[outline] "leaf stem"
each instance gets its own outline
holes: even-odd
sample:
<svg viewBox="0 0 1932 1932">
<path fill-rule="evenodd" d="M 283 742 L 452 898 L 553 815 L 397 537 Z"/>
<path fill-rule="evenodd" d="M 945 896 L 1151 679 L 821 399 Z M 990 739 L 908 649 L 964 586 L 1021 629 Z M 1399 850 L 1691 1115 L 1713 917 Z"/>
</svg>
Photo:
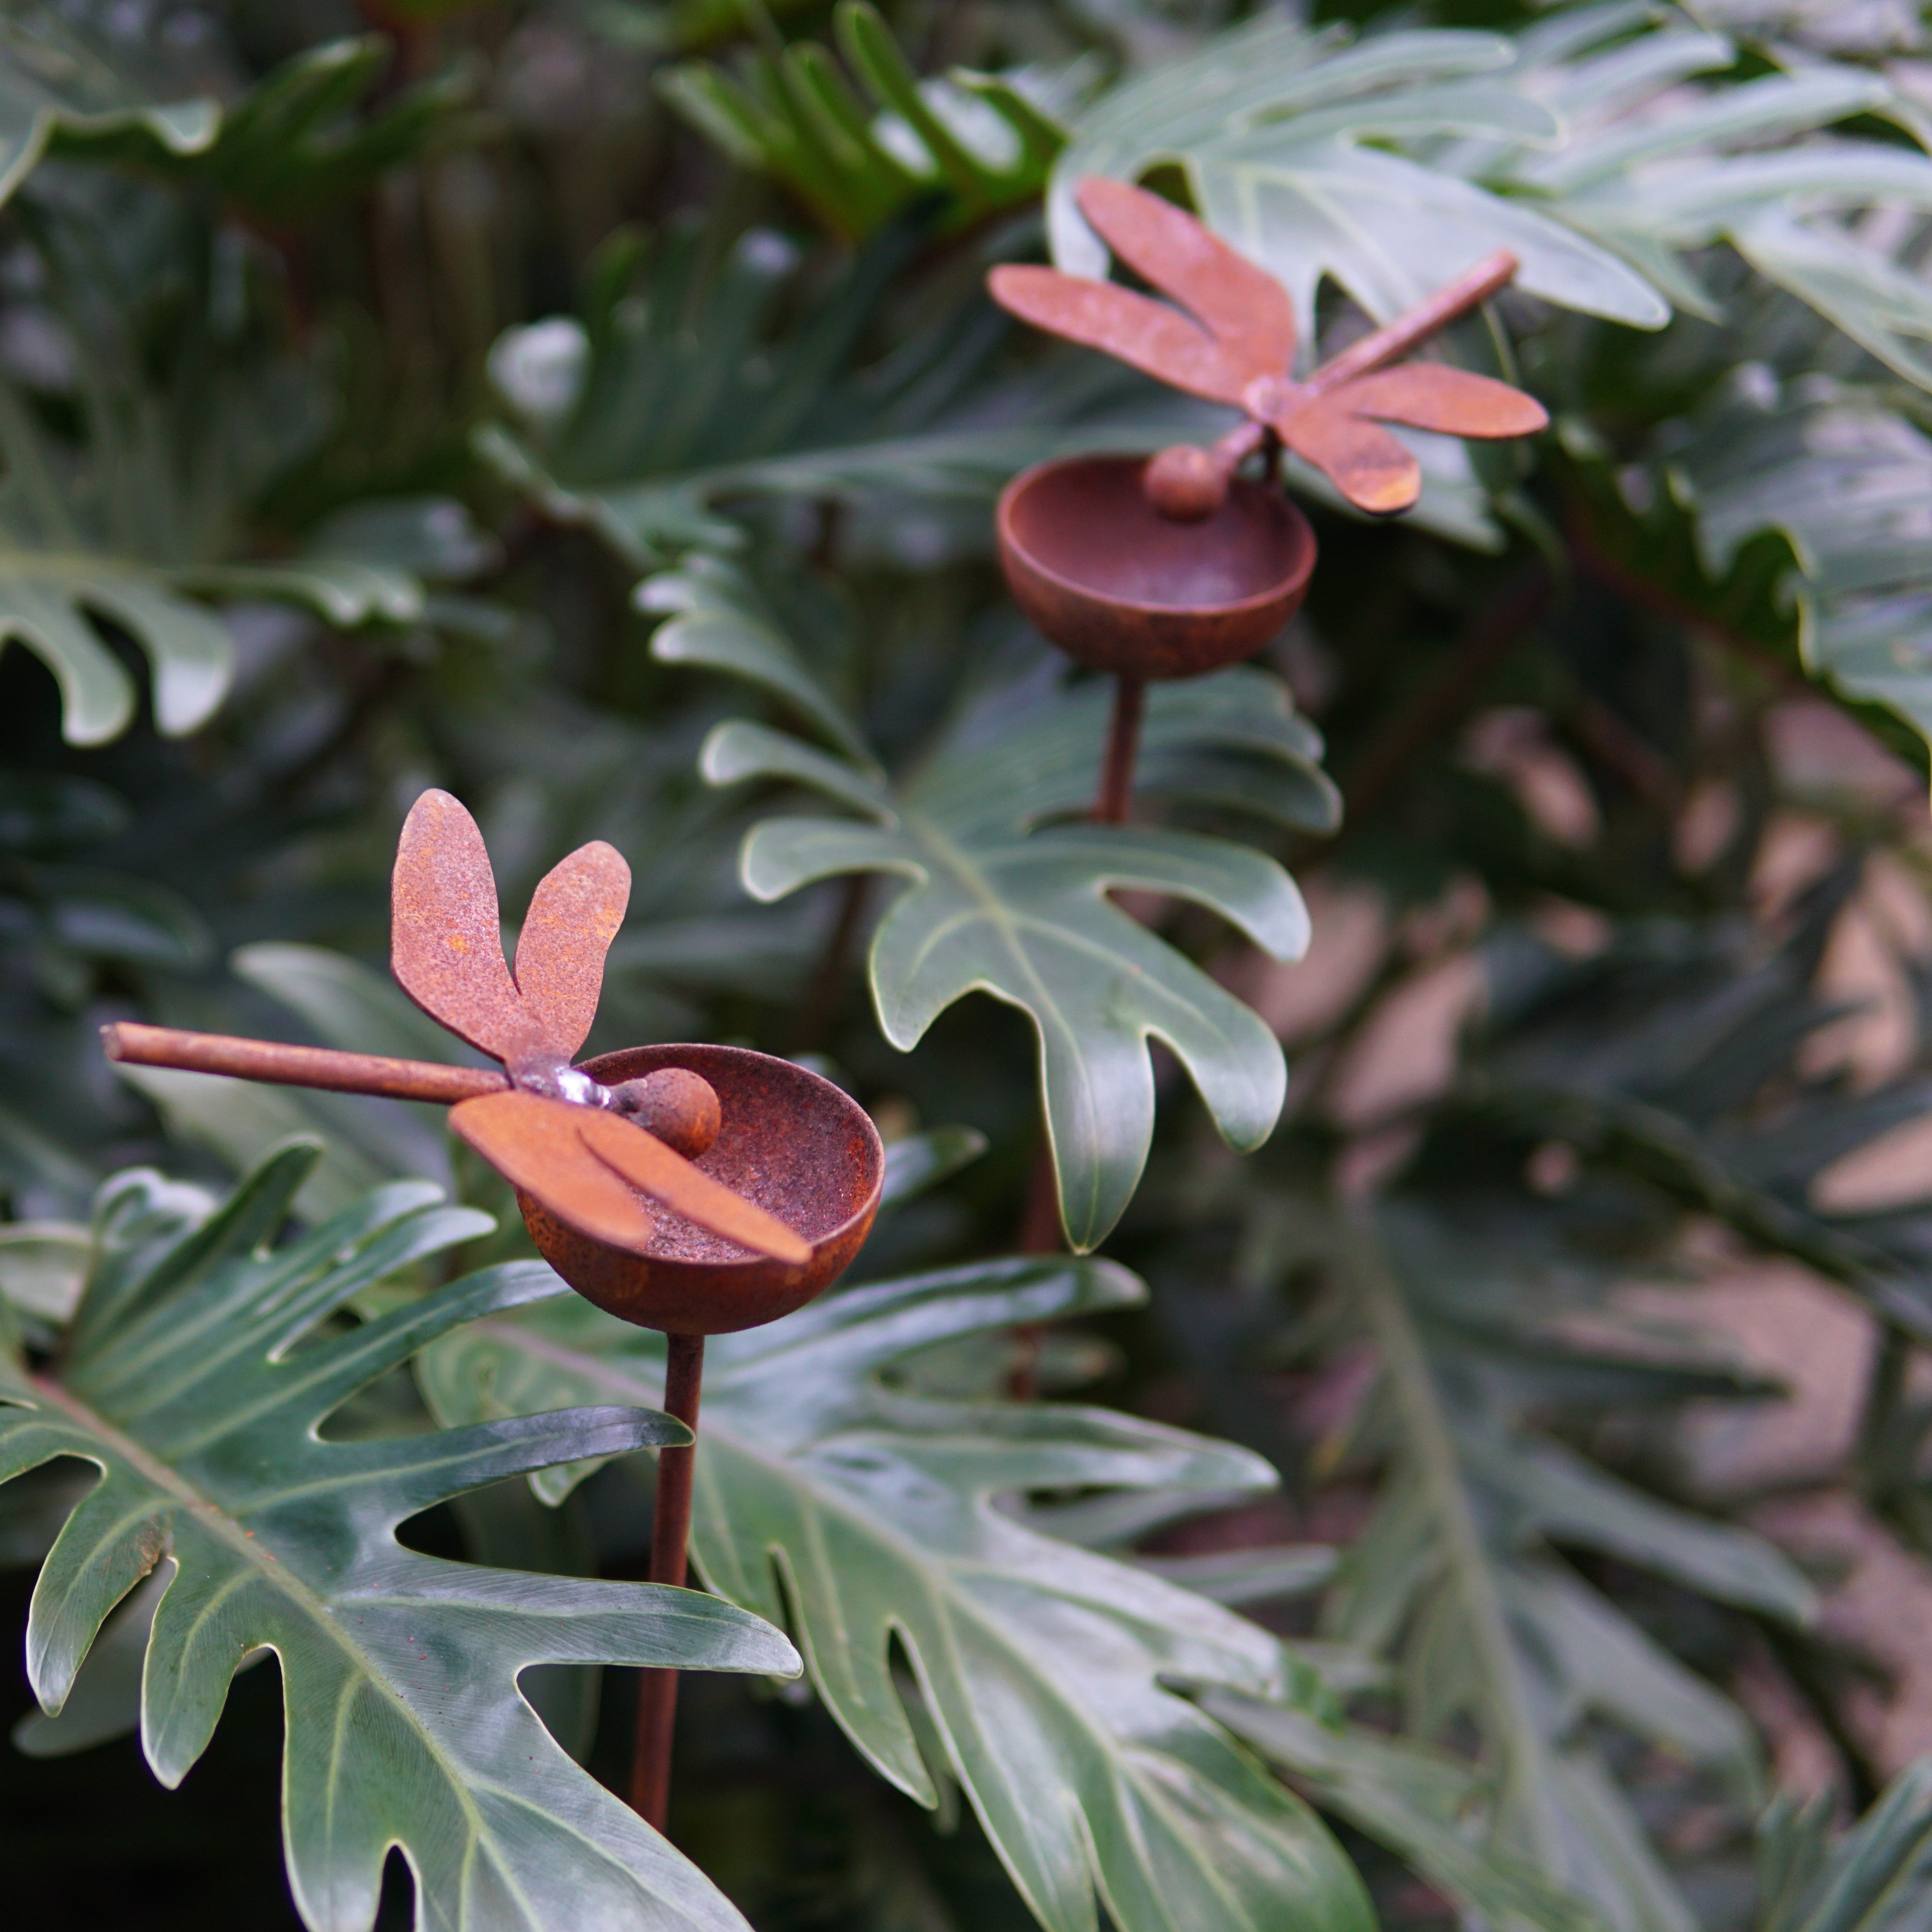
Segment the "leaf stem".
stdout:
<svg viewBox="0 0 1932 1932">
<path fill-rule="evenodd" d="M 1446 740 L 1493 671 L 1497 670 L 1544 612 L 1552 586 L 1546 567 L 1533 563 L 1491 604 L 1477 613 L 1466 628 L 1450 658 L 1433 679 L 1371 740 L 1346 774 L 1342 786 L 1350 824 L 1357 823 L 1381 802 L 1385 794 L 1410 772 L 1417 758 Z"/>
<path fill-rule="evenodd" d="M 814 1052 L 822 1047 L 838 1014 L 854 940 L 860 928 L 872 882 L 872 874 L 861 871 L 849 874 L 842 884 L 838 905 L 795 1028 L 794 1052 Z"/>
<path fill-rule="evenodd" d="M 1426 1358 L 1406 1302 L 1376 1241 L 1358 1226 L 1347 1237 L 1350 1270 L 1362 1298 L 1382 1370 L 1408 1435 L 1412 1462 L 1442 1542 L 1449 1585 L 1460 1598 L 1468 1640 L 1480 1655 L 1500 1724 L 1486 1741 L 1498 1756 L 1497 1819 L 1514 1824 L 1521 1835 L 1516 1849 L 1530 1852 L 1549 1870 L 1562 1869 L 1558 1847 L 1544 1841 L 1536 1785 L 1544 1741 L 1514 1646 L 1508 1611 L 1460 1472 L 1460 1455 Z"/>
<path fill-rule="evenodd" d="M 640 1674 L 631 1786 L 632 1806 L 653 1829 L 663 1832 L 668 1814 L 678 1672 L 672 1669 L 646 1669 Z M 650 1574 L 651 1582 L 682 1588 L 686 1582 L 695 1453 L 695 1444 L 658 1451 Z M 704 1336 L 669 1334 L 664 1409 L 696 1432 L 704 1353 Z"/>
</svg>

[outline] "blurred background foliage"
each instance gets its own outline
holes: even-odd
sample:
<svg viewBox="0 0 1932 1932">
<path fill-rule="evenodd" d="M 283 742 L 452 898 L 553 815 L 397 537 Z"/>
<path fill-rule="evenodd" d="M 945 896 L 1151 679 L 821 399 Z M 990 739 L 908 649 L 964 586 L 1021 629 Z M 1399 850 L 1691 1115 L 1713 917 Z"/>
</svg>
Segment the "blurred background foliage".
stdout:
<svg viewBox="0 0 1932 1932">
<path fill-rule="evenodd" d="M 34 1361 L 59 1358 L 104 1180 L 140 1163 L 220 1191 L 294 1136 L 320 1140 L 294 1211 L 314 1224 L 407 1175 L 499 1216 L 499 1231 L 388 1285 L 392 1299 L 526 1250 L 502 1186 L 446 1141 L 435 1111 L 107 1067 L 96 1029 L 124 1016 L 428 1056 L 452 1050 L 386 980 L 388 865 L 410 800 L 441 784 L 476 812 L 511 913 L 566 850 L 608 838 L 637 878 L 591 1048 L 688 1036 L 809 1057 L 860 1096 L 894 1147 L 901 1196 L 846 1288 L 720 1361 L 706 1580 L 814 1652 L 808 1680 L 688 1679 L 671 1837 L 762 1932 L 1353 1924 L 1886 1932 L 1932 1922 L 1932 22 L 1907 0 L 1466 0 L 1257 9 L 1222 0 L 4 0 L 0 49 L 0 1287 Z M 1322 549 L 1306 610 L 1256 666 L 1158 694 L 1132 856 L 1082 830 L 1105 698 L 1053 658 L 1005 598 L 991 550 L 992 498 L 1029 461 L 1216 434 L 1218 415 L 1014 328 L 981 292 L 997 260 L 1104 268 L 1070 189 L 1098 170 L 1180 199 L 1291 286 L 1308 340 L 1331 348 L 1500 244 L 1521 256 L 1520 284 L 1442 351 L 1534 390 L 1553 426 L 1526 448 L 1427 441 L 1417 513 L 1371 527 L 1296 476 Z M 278 1693 L 266 1670 L 238 1678 L 214 1746 L 178 1793 L 154 1783 L 119 1712 L 84 1735 L 28 1718 L 0 1766 L 10 1924 L 298 1923 L 277 1848 Z M 657 1394 L 651 1341 L 554 1303 L 448 1335 L 357 1412 L 377 1434 Z M 464 1496 L 410 1526 L 418 1548 L 564 1576 L 644 1574 L 650 1464 L 635 1455 Z M 1100 918 L 1148 1004 L 1054 1003 L 974 962 L 935 991 L 899 959 L 933 910 L 935 852 L 1048 938 Z M 607 1784 L 622 1782 L 629 1672 L 546 1679 L 544 1721 Z M 1034 1023 L 1049 1028 L 1047 1106 L 1076 1067 L 1129 1096 L 1115 1117 L 1058 1136 L 1072 1261 L 1042 1145 Z M 11 1629 L 59 1516 L 24 1484 L 0 1523 Z M 392 1858 L 380 1923 L 410 1923 L 411 1879 Z"/>
</svg>

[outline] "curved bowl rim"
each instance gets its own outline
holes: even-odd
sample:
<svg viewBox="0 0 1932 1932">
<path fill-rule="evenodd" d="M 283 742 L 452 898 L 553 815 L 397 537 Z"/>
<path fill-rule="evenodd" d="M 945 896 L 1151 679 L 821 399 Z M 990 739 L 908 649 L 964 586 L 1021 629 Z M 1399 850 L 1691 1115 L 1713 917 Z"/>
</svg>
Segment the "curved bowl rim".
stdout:
<svg viewBox="0 0 1932 1932">
<path fill-rule="evenodd" d="M 642 1042 L 596 1055 L 579 1064 L 580 1070 L 597 1078 L 599 1064 L 638 1052 L 669 1054 L 694 1052 L 728 1054 L 784 1067 L 787 1072 L 821 1083 L 858 1115 L 869 1131 L 869 1144 L 874 1151 L 874 1169 L 870 1188 L 854 1212 L 821 1234 L 811 1238 L 814 1261 L 792 1272 L 806 1276 L 823 1251 L 849 1235 L 854 1228 L 877 1214 L 886 1173 L 884 1144 L 870 1114 L 857 1101 L 831 1081 L 796 1062 L 752 1048 L 706 1042 Z M 758 1256 L 744 1259 L 657 1261 L 656 1266 L 695 1271 L 736 1272 L 784 1266 Z M 650 1265 L 654 1258 L 646 1253 L 634 1258 Z M 678 1062 L 668 1059 L 662 1064 L 675 1065 Z"/>
<path fill-rule="evenodd" d="M 1015 535 L 1011 524 L 1012 510 L 1028 490 L 1054 472 L 1083 467 L 1144 466 L 1152 456 L 1102 453 L 1049 460 L 1030 466 L 1013 478 L 1000 493 L 995 514 L 1000 544 L 1033 572 L 1067 594 L 1113 610 L 1154 619 L 1180 617 L 1233 617 L 1254 613 L 1305 590 L 1318 558 L 1314 529 L 1299 508 L 1280 493 L 1247 478 L 1231 478 L 1230 492 L 1251 493 L 1278 507 L 1286 518 L 1298 553 L 1296 566 L 1265 589 L 1239 600 L 1200 604 L 1154 603 L 1108 594 L 1068 577 L 1043 561 Z"/>
</svg>

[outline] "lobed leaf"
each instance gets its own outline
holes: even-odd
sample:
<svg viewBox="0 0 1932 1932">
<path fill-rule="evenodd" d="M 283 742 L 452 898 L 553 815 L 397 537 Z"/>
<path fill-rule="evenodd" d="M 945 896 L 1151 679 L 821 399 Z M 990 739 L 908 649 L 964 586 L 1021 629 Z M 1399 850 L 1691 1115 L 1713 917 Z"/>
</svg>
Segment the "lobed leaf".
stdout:
<svg viewBox="0 0 1932 1932">
<path fill-rule="evenodd" d="M 1463 1760 L 1354 1726 L 1328 1726 L 1303 1710 L 1216 1690 L 1203 1696 L 1204 1708 L 1277 1765 L 1308 1785 L 1322 1804 L 1400 1856 L 1464 1909 L 1502 1932 L 1595 1932 L 1603 1922 L 1583 1903 L 1499 1847 L 1484 1843 L 1469 1827 L 1480 1820 L 1483 1782 Z"/>
<path fill-rule="evenodd" d="M 1795 562 L 1785 586 L 1799 614 L 1799 648 L 1806 670 L 1851 700 L 1882 704 L 1932 740 L 1932 572 L 1928 572 L 1923 522 L 1928 484 L 1932 482 L 1932 442 L 1912 420 L 1868 391 L 1826 388 L 1755 400 L 1740 392 L 1712 413 L 1670 464 L 1672 487 L 1698 517 L 1698 541 L 1708 569 L 1720 574 L 1752 536 L 1774 530 L 1789 540 Z M 1884 322 L 1882 305 L 1861 308 L 1868 326 Z"/>
<path fill-rule="evenodd" d="M 1721 309 L 1700 277 L 1696 254 L 1721 242 L 1913 382 L 1932 383 L 1932 368 L 1910 344 L 1932 322 L 1922 286 L 1889 268 L 1880 244 L 1833 218 L 1871 208 L 1932 207 L 1932 160 L 1917 148 L 1827 132 L 1861 114 L 1883 114 L 1918 138 L 1922 122 L 1909 99 L 1881 73 L 1808 56 L 1790 73 L 1704 81 L 1737 62 L 1733 44 L 1670 12 L 1610 2 L 1539 21 L 1511 38 L 1463 30 L 1390 32 L 1362 40 L 1266 16 L 1214 38 L 1196 52 L 1117 87 L 1076 115 L 1048 190 L 1048 230 L 1056 262 L 1072 272 L 1103 276 L 1106 253 L 1078 214 L 1074 186 L 1089 174 L 1132 180 L 1163 166 L 1178 169 L 1202 219 L 1288 287 L 1311 355 L 1317 288 L 1331 278 L 1375 318 L 1388 320 L 1498 247 L 1519 257 L 1518 287 L 1552 302 L 1640 327 L 1659 328 L 1675 308 L 1715 319 Z"/>
<path fill-rule="evenodd" d="M 1036 194 L 1064 135 L 1049 114 L 1008 80 L 962 73 L 942 81 L 920 80 L 878 9 L 859 0 L 842 0 L 833 16 L 838 47 L 868 98 L 863 101 L 827 50 L 811 41 L 746 54 L 735 76 L 710 61 L 686 61 L 661 70 L 656 85 L 668 104 L 740 164 L 781 180 L 836 232 L 862 241 L 922 197 L 944 197 L 943 228 L 954 231 Z"/>
<path fill-rule="evenodd" d="M 1328 1636 L 1391 1657 L 1400 1666 L 1405 1732 L 1423 1745 L 1443 1742 L 1471 1726 L 1479 1739 L 1480 1842 L 1503 1865 L 1574 1895 L 1594 1921 L 1633 1932 L 1689 1932 L 1690 1911 L 1604 1760 L 1592 1725 L 1606 1720 L 1720 1773 L 1747 1802 L 1760 1789 L 1756 1743 L 1742 1711 L 1682 1665 L 1555 1556 L 1552 1544 L 1601 1548 L 1704 1591 L 1796 1621 L 1811 1613 L 1812 1594 L 1787 1560 L 1761 1539 L 1667 1508 L 1531 1434 L 1529 1400 L 1492 1344 L 1511 1300 L 1489 1280 L 1483 1243 L 1459 1234 L 1454 1216 L 1472 1204 L 1466 1179 L 1462 1196 L 1435 1201 L 1422 1189 L 1350 1240 L 1352 1287 L 1381 1365 L 1378 1417 L 1394 1462 L 1374 1519 L 1346 1556 L 1323 1624 Z M 1542 1258 L 1502 1238 L 1500 1265 L 1534 1275 Z M 1408 1854 L 1422 1862 L 1442 1851 L 1424 1838 Z"/>
<path fill-rule="evenodd" d="M 389 167 L 418 153 L 476 90 L 476 74 L 461 65 L 398 89 L 358 118 L 392 62 L 394 48 L 386 34 L 343 35 L 296 51 L 227 105 L 204 99 L 167 107 L 62 114 L 54 122 L 57 150 L 122 163 L 212 191 L 259 222 L 287 224 L 360 190 Z M 0 45 L 18 70 L 19 28 L 13 47 Z"/>
<path fill-rule="evenodd" d="M 226 394 L 208 420 L 166 426 L 149 395 L 122 398 L 143 430 L 131 440 L 106 407 L 91 412 L 89 442 L 79 453 L 56 446 L 10 388 L 0 389 L 0 648 L 15 640 L 41 658 L 60 686 L 63 733 L 70 742 L 94 746 L 120 736 L 134 718 L 136 688 L 104 635 L 104 626 L 131 636 L 149 662 L 154 726 L 164 735 L 185 735 L 205 724 L 226 696 L 233 674 L 234 647 L 222 617 L 197 599 L 249 598 L 295 603 L 338 626 L 414 621 L 425 610 L 422 577 L 451 560 L 450 543 L 436 556 L 398 545 L 398 518 L 440 524 L 474 549 L 474 533 L 460 506 L 439 500 L 371 507 L 362 518 L 322 531 L 309 555 L 267 564 L 230 557 L 248 491 L 265 479 L 240 465 L 211 490 L 207 470 L 220 471 L 237 426 L 233 412 L 275 406 L 283 371 L 267 370 Z"/>
<path fill-rule="evenodd" d="M 518 1689 L 518 1674 L 535 1664 L 583 1661 L 792 1671 L 796 1653 L 776 1630 L 717 1600 L 668 1588 L 496 1570 L 418 1556 L 395 1540 L 398 1526 L 433 1504 L 578 1456 L 615 1454 L 685 1436 L 669 1418 L 605 1406 L 416 1436 L 333 1441 L 321 1429 L 347 1398 L 458 1324 L 555 1296 L 560 1285 L 538 1264 L 490 1269 L 345 1333 L 322 1328 L 360 1288 L 487 1228 L 487 1217 L 438 1205 L 436 1190 L 415 1183 L 378 1190 L 287 1246 L 268 1246 L 315 1156 L 312 1145 L 272 1156 L 211 1216 L 202 1197 L 137 1171 L 108 1184 L 97 1208 L 94 1263 L 56 1375 L 10 1353 L 0 1367 L 0 1481 L 70 1458 L 99 1473 L 73 1506 L 41 1568 L 28 1622 L 28 1672 L 44 1710 L 57 1718 L 75 1696 L 86 1700 L 59 1747 L 107 1733 L 136 1649 L 142 1749 L 163 1783 L 176 1784 L 207 1747 L 234 1672 L 252 1654 L 274 1651 L 284 1678 L 284 1846 L 297 1909 L 316 1932 L 357 1932 L 374 1923 L 386 1851 L 399 1845 L 416 1872 L 418 1909 L 461 1928 L 741 1925 L 700 1874 L 572 1763 Z M 91 1679 L 82 1671 L 108 1617 L 147 1578 L 158 1580 L 123 1607 Z"/>
<path fill-rule="evenodd" d="M 1309 1813 L 1194 1706 L 1162 1686 L 1174 1677 L 1267 1695 L 1286 1684 L 1278 1646 L 1258 1628 L 1155 1576 L 1052 1540 L 1012 1514 L 1000 1499 L 1034 1490 L 1081 1488 L 1160 1496 L 1171 1514 L 1198 1498 L 1268 1486 L 1273 1472 L 1247 1453 L 1105 1410 L 933 1399 L 899 1382 L 894 1369 L 914 1351 L 1008 1327 L 1132 1303 L 1139 1286 L 1116 1268 L 1065 1259 L 1012 1259 L 841 1291 L 767 1328 L 711 1340 L 697 1467 L 693 1556 L 709 1586 L 736 1603 L 791 1619 L 815 1689 L 848 1737 L 878 1772 L 928 1806 L 937 1800 L 932 1771 L 892 1674 L 892 1652 L 902 1647 L 926 1708 L 944 1770 L 958 1780 L 1029 1906 L 1052 1932 L 1083 1932 L 1096 1924 L 1096 1894 L 1122 1932 L 1274 1926 L 1367 1927 L 1359 1880 Z M 524 1413 L 592 1391 L 607 1401 L 662 1386 L 662 1343 L 578 1302 L 474 1326 L 431 1347 L 418 1370 L 434 1411 L 448 1423 Z"/>
<path fill-rule="evenodd" d="M 1878 1932 L 1915 1923 L 1932 1903 L 1932 1761 L 1921 1758 L 1899 1772 L 1859 1821 L 1832 1845 L 1826 1841 L 1822 1806 L 1783 1800 L 1769 1809 L 1759 1829 L 1764 1932 Z"/>
<path fill-rule="evenodd" d="M 1393 32 L 1354 45 L 1345 34 L 1264 16 L 1105 95 L 1073 119 L 1070 142 L 1056 161 L 1047 202 L 1054 259 L 1070 273 L 1103 274 L 1106 257 L 1072 200 L 1078 180 L 1096 174 L 1131 180 L 1161 162 L 1179 165 L 1202 218 L 1289 289 L 1304 344 L 1314 344 L 1314 293 L 1322 278 L 1331 276 L 1377 319 L 1388 319 L 1499 246 L 1519 254 L 1522 286 L 1548 299 L 1640 326 L 1658 326 L 1669 312 L 1646 281 L 1609 252 L 1526 203 L 1508 200 L 1453 171 L 1403 152 L 1402 142 L 1455 133 L 1507 142 L 1558 139 L 1561 127 L 1547 110 L 1500 77 L 1515 58 L 1510 43 L 1493 34 L 1457 31 Z"/>
<path fill-rule="evenodd" d="M 862 362 L 860 346 L 884 290 L 904 267 L 917 234 L 904 221 L 881 231 L 789 332 L 775 335 L 770 319 L 800 265 L 794 244 L 766 229 L 727 237 L 684 224 L 662 240 L 642 290 L 584 325 L 556 317 L 501 338 L 491 357 L 500 390 L 525 397 L 518 424 L 485 423 L 474 439 L 477 454 L 506 481 L 560 519 L 592 529 L 629 563 L 651 568 L 691 548 L 727 551 L 742 548 L 746 533 L 727 514 L 732 499 L 800 496 L 851 506 L 880 517 L 908 502 L 988 502 L 1010 476 L 1032 462 L 1096 448 L 1138 450 L 1223 427 L 1226 413 L 1182 404 L 1144 383 L 1127 387 L 1063 362 L 1046 370 L 989 381 L 986 370 L 1006 326 L 983 297 L 954 304 L 876 366 Z M 565 400 L 528 382 L 526 365 L 554 360 L 559 329 L 576 346 Z"/>
<path fill-rule="evenodd" d="M 58 134 L 80 142 L 100 140 L 135 131 L 166 154 L 183 157 L 204 153 L 217 137 L 221 117 L 218 103 L 202 97 L 172 98 L 164 82 L 158 88 L 123 70 L 50 7 L 18 0 L 0 16 L 0 201 L 10 196 L 46 152 Z"/>
<path fill-rule="evenodd" d="M 1087 804 L 1107 694 L 1090 685 L 1027 706 L 1024 718 L 971 721 L 907 781 L 886 793 L 870 770 L 742 721 L 718 727 L 706 742 L 700 767 L 714 784 L 762 778 L 811 786 L 872 819 L 768 818 L 747 835 L 740 868 L 747 890 L 768 902 L 830 877 L 878 871 L 907 880 L 874 933 L 868 968 L 880 1026 L 894 1046 L 910 1051 L 940 1013 L 967 994 L 982 991 L 1025 1012 L 1035 1029 L 1046 1120 L 1068 1240 L 1083 1252 L 1105 1238 L 1133 1196 L 1152 1141 L 1155 1091 L 1147 1042 L 1157 1037 L 1180 1058 L 1230 1145 L 1250 1150 L 1271 1132 L 1286 1091 L 1286 1063 L 1267 1025 L 1199 968 L 1116 904 L 1109 893 L 1126 888 L 1160 892 L 1209 907 L 1278 958 L 1297 958 L 1308 943 L 1307 916 L 1292 880 L 1273 860 L 1243 846 L 1178 830 L 1054 824 Z M 1319 736 L 1294 712 L 1278 680 L 1238 668 L 1150 694 L 1140 768 L 1146 789 L 1310 828 L 1333 826 L 1336 797 L 1318 766 Z"/>
</svg>

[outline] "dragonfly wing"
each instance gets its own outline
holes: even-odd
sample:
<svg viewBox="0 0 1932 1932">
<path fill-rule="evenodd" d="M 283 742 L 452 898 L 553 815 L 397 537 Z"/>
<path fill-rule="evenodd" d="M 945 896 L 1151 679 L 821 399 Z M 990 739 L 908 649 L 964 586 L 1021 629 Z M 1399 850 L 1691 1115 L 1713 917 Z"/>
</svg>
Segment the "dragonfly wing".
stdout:
<svg viewBox="0 0 1932 1932">
<path fill-rule="evenodd" d="M 1197 316 L 1222 345 L 1231 362 L 1241 369 L 1243 385 L 1259 376 L 1286 374 L 1292 362 L 1297 340 L 1293 308 L 1287 292 L 1275 278 L 1210 232 L 1201 222 L 1157 195 L 1124 182 L 1097 176 L 1082 179 L 1075 193 L 1082 212 L 1117 258 Z"/>
<path fill-rule="evenodd" d="M 1032 326 L 1108 353 L 1163 382 L 1212 400 L 1238 404 L 1249 376 L 1204 328 L 1171 307 L 1113 284 L 1031 266 L 1008 265 L 994 268 L 988 277 L 988 290 L 1002 307 Z"/>
<path fill-rule="evenodd" d="M 590 1238 L 628 1252 L 644 1253 L 654 1228 L 653 1218 L 632 1186 L 587 1150 L 578 1129 L 580 1119 L 601 1118 L 584 1108 L 524 1091 L 512 1090 L 464 1101 L 452 1108 L 448 1118 L 452 1128 L 516 1187 L 532 1197 L 557 1219 Z"/>
<path fill-rule="evenodd" d="M 791 1265 L 802 1266 L 812 1260 L 812 1245 L 784 1222 L 696 1167 L 642 1129 L 614 1113 L 574 1108 L 582 1142 L 609 1170 L 685 1219 L 746 1248 Z"/>
<path fill-rule="evenodd" d="M 395 978 L 413 1000 L 433 1017 L 470 1043 L 505 1061 L 528 1053 L 541 1044 L 503 958 L 495 882 L 481 833 L 469 812 L 450 794 L 432 788 L 418 796 L 404 823 L 392 877 L 392 964 Z"/>
<path fill-rule="evenodd" d="M 1441 363 L 1416 362 L 1358 377 L 1328 392 L 1328 400 L 1355 416 L 1399 422 L 1418 428 L 1474 438 L 1503 438 L 1534 434 L 1547 427 L 1547 413 L 1535 399 L 1502 382 Z"/>
<path fill-rule="evenodd" d="M 1288 447 L 1327 475 L 1350 503 L 1373 514 L 1390 514 L 1410 507 L 1420 494 L 1420 471 L 1414 456 L 1397 439 L 1376 424 L 1348 412 L 1331 398 L 1323 396 L 1280 418 L 1273 425 Z"/>
<path fill-rule="evenodd" d="M 514 986 L 527 1013 L 541 1028 L 548 1045 L 566 1062 L 574 1058 L 589 1033 L 598 1007 L 606 952 L 624 917 L 631 882 L 629 866 L 613 847 L 601 841 L 585 845 L 567 856 L 538 884 L 517 943 L 514 971 Z"/>
</svg>

